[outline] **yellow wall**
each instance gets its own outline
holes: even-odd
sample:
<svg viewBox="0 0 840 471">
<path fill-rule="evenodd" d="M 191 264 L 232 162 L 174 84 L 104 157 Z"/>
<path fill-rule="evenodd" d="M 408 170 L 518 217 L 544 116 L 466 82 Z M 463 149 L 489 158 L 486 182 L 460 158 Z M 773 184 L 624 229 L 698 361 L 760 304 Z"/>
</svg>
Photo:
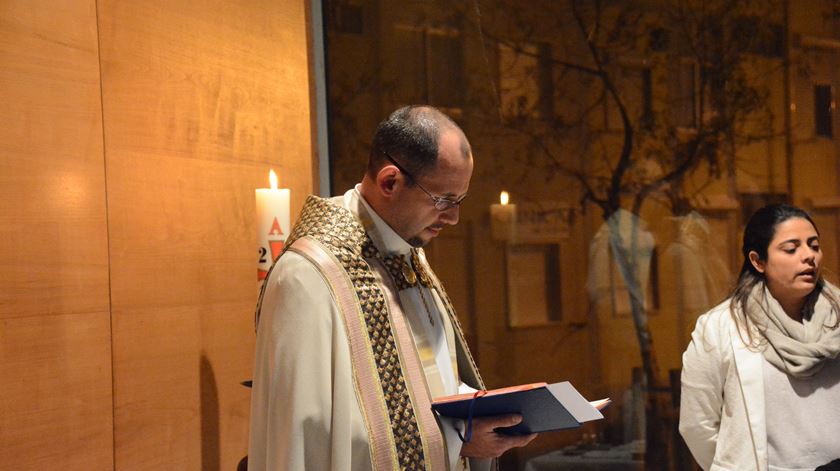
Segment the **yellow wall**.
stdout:
<svg viewBox="0 0 840 471">
<path fill-rule="evenodd" d="M 249 392 L 238 383 L 250 376 L 254 335 L 253 313 L 256 291 L 254 188 L 266 186 L 269 167 L 279 172 L 282 186 L 291 188 L 293 215 L 314 187 L 317 173 L 313 159 L 306 3 L 301 1 L 163 2 L 89 1 L 7 1 L 0 4 L 0 97 L 5 111 L 0 117 L 0 395 L 0 463 L 4 469 L 232 469 L 247 452 Z"/>
</svg>

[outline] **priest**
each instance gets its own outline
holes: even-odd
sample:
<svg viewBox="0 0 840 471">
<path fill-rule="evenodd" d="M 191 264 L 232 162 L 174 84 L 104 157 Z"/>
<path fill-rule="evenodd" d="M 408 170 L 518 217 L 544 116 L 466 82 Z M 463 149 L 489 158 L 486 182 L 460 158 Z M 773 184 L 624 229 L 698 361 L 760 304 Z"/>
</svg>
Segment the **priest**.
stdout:
<svg viewBox="0 0 840 471">
<path fill-rule="evenodd" d="M 494 433 L 495 428 L 517 424 L 522 418 L 515 415 L 473 419 L 468 428 L 462 421 L 436 416 L 430 407 L 434 398 L 485 388 L 468 348 L 451 303 L 441 283 L 427 263 L 422 248 L 447 226 L 458 223 L 460 205 L 466 196 L 473 169 L 472 149 L 462 130 L 445 114 L 429 106 L 406 106 L 395 111 L 377 127 L 363 180 L 343 195 L 328 199 L 309 196 L 282 253 L 266 278 L 257 308 L 258 321 L 249 449 L 249 470 L 485 470 L 506 450 L 529 443 L 535 435 L 513 437 Z"/>
</svg>

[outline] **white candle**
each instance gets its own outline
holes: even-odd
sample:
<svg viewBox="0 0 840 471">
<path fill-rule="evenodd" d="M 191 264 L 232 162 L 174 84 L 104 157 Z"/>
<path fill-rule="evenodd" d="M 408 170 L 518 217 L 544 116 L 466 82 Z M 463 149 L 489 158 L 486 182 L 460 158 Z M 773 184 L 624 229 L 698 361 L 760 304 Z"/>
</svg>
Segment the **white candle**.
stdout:
<svg viewBox="0 0 840 471">
<path fill-rule="evenodd" d="M 278 178 L 274 171 L 270 170 L 269 176 L 271 188 L 264 188 L 256 189 L 256 218 L 258 253 L 258 281 L 263 280 L 272 264 L 281 251 L 290 231 L 290 189 L 278 189 Z"/>
<path fill-rule="evenodd" d="M 514 242 L 516 237 L 516 223 L 517 217 L 515 204 L 509 204 L 509 193 L 503 190 L 500 194 L 500 204 L 492 204 L 490 208 L 491 220 L 491 232 L 493 239 L 497 240 Z"/>
</svg>

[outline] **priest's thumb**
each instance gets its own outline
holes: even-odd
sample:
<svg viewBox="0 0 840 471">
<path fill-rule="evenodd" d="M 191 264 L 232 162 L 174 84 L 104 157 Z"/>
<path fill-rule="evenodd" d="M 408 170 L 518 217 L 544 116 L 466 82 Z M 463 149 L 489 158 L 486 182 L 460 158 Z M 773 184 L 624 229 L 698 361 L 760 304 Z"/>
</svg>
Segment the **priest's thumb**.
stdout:
<svg viewBox="0 0 840 471">
<path fill-rule="evenodd" d="M 518 414 L 503 414 L 505 415 L 489 416 L 485 417 L 486 423 L 491 429 L 500 429 L 508 427 L 514 426 L 520 423 L 523 419 L 522 415 Z"/>
</svg>

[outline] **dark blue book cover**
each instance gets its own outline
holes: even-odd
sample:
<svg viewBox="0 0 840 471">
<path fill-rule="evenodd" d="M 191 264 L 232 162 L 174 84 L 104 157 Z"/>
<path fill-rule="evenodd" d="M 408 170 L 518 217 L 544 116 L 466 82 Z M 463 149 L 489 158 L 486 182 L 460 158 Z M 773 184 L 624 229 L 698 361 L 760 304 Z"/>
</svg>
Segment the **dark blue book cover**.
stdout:
<svg viewBox="0 0 840 471">
<path fill-rule="evenodd" d="M 472 417 L 480 417 L 516 413 L 523 415 L 523 421 L 515 426 L 498 429 L 499 433 L 512 434 L 527 434 L 578 427 L 584 422 L 604 418 L 599 410 L 608 404 L 609 400 L 589 402 L 568 382 L 549 384 L 540 383 L 489 391 L 484 395 L 465 394 L 440 398 L 434 401 L 432 409 L 440 415 L 468 420 L 472 402 Z"/>
</svg>

